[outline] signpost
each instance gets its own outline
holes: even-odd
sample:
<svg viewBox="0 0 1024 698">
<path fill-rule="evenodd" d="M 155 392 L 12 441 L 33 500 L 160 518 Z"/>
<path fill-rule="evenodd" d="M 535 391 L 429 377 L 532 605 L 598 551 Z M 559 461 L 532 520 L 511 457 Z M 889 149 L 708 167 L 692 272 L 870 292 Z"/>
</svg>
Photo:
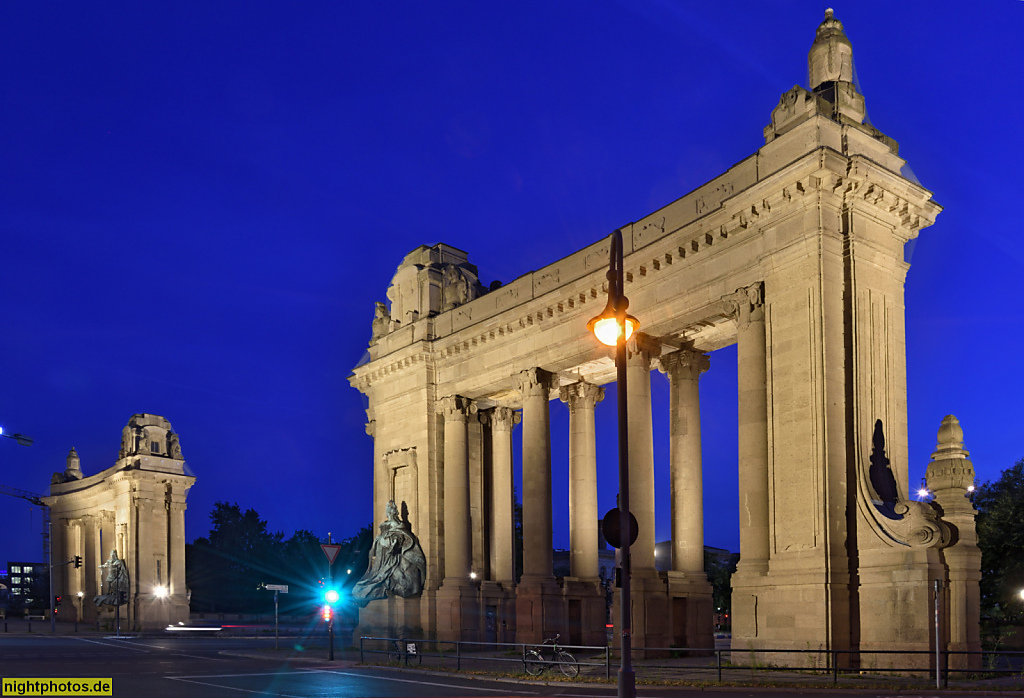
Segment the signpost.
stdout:
<svg viewBox="0 0 1024 698">
<path fill-rule="evenodd" d="M 342 546 L 332 543 L 330 531 L 328 537 L 328 544 L 321 544 L 321 547 L 328 560 L 329 565 L 328 574 L 328 585 L 332 585 L 332 570 L 333 564 L 339 553 Z M 331 607 L 331 613 L 328 621 L 329 641 L 329 651 L 328 660 L 334 661 L 334 629 L 333 631 L 334 620 L 333 607 Z"/>
<path fill-rule="evenodd" d="M 274 592 L 275 616 L 275 650 L 278 649 L 278 593 L 288 593 L 288 585 L 270 584 L 266 584 L 265 588 Z"/>
</svg>

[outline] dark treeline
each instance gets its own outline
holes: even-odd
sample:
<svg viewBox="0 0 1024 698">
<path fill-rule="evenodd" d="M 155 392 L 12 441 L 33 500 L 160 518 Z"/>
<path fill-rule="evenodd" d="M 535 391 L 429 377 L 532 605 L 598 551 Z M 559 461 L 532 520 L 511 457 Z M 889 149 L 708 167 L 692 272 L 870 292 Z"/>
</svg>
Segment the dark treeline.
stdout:
<svg viewBox="0 0 1024 698">
<path fill-rule="evenodd" d="M 265 584 L 288 584 L 290 593 L 279 595 L 280 613 L 303 614 L 315 612 L 328 576 L 328 562 L 320 546 L 328 541 L 307 530 L 299 530 L 286 540 L 281 532 L 272 533 L 256 511 L 250 508 L 243 512 L 237 503 L 217 502 L 210 516 L 212 526 L 208 535 L 186 545 L 186 583 L 191 592 L 191 608 L 193 612 L 263 613 L 273 612 L 273 593 L 261 588 Z M 333 565 L 333 581 L 340 589 L 350 588 L 364 574 L 372 541 L 372 528 L 368 525 L 349 538 L 333 541 L 343 547 Z"/>
</svg>

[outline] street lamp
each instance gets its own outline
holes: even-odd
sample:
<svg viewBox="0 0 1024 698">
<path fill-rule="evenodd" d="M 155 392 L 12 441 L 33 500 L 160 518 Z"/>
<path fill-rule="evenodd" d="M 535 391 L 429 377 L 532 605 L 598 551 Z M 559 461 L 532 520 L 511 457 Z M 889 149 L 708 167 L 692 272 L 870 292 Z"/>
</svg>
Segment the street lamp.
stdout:
<svg viewBox="0 0 1024 698">
<path fill-rule="evenodd" d="M 618 698 L 635 698 L 635 676 L 631 662 L 630 540 L 631 516 L 629 509 L 628 424 L 626 359 L 626 342 L 639 326 L 639 320 L 626 313 L 628 302 L 623 289 L 624 281 L 622 239 L 621 230 L 615 230 L 611 235 L 610 259 L 608 273 L 608 303 L 603 312 L 588 323 L 587 328 L 605 345 L 615 347 L 615 362 L 617 374 L 618 440 L 619 444 L 619 506 L 621 541 L 621 595 L 620 604 L 621 660 L 618 678 Z"/>
<path fill-rule="evenodd" d="M 34 442 L 32 438 L 19 433 L 9 434 L 4 433 L 2 427 L 0 427 L 0 436 L 2 436 L 16 440 L 18 444 L 25 446 L 32 446 Z"/>
<path fill-rule="evenodd" d="M 154 595 L 158 598 L 166 598 L 169 596 L 167 587 L 163 585 L 160 585 L 154 588 Z"/>
</svg>

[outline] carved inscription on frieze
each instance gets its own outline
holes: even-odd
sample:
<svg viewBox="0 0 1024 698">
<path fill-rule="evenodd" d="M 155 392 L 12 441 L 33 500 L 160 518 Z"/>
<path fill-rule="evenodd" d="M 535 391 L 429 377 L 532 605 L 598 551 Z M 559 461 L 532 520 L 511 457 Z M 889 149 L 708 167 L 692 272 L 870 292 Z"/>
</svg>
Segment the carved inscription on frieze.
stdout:
<svg viewBox="0 0 1024 698">
<path fill-rule="evenodd" d="M 698 196 L 695 201 L 696 213 L 701 215 L 717 208 L 725 198 L 732 196 L 734 192 L 734 183 L 726 181 L 719 184 Z"/>
</svg>

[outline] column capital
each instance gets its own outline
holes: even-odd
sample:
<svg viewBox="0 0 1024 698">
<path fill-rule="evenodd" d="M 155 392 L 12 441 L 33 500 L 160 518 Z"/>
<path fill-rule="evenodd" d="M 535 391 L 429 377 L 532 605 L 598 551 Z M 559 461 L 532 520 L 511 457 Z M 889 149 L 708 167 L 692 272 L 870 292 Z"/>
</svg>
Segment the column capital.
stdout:
<svg viewBox="0 0 1024 698">
<path fill-rule="evenodd" d="M 547 400 L 550 396 L 550 392 L 556 383 L 554 374 L 543 369 L 535 367 L 515 374 L 513 378 L 515 388 L 523 398 L 542 396 Z"/>
<path fill-rule="evenodd" d="M 559 393 L 560 400 L 568 405 L 571 414 L 578 408 L 593 409 L 595 405 L 603 400 L 605 391 L 602 387 L 581 381 L 573 384 L 561 387 Z"/>
<path fill-rule="evenodd" d="M 491 409 L 483 411 L 479 413 L 479 419 L 483 424 L 491 426 L 492 430 L 509 432 L 522 421 L 522 416 L 520 412 L 510 407 L 498 406 Z"/>
<path fill-rule="evenodd" d="M 700 374 L 708 370 L 710 366 L 710 360 L 707 355 L 693 350 L 681 349 L 677 351 L 662 355 L 658 358 L 657 365 L 658 369 L 672 380 L 687 379 L 698 379 Z"/>
<path fill-rule="evenodd" d="M 460 421 L 464 423 L 470 415 L 476 413 L 477 409 L 475 403 L 469 399 L 459 395 L 452 395 L 444 397 L 437 401 L 436 408 L 436 412 L 443 415 L 446 422 L 451 422 Z"/>
<path fill-rule="evenodd" d="M 727 314 L 741 325 L 764 320 L 764 285 L 762 281 L 748 286 L 739 288 L 734 293 L 723 295 L 722 300 Z"/>
</svg>

